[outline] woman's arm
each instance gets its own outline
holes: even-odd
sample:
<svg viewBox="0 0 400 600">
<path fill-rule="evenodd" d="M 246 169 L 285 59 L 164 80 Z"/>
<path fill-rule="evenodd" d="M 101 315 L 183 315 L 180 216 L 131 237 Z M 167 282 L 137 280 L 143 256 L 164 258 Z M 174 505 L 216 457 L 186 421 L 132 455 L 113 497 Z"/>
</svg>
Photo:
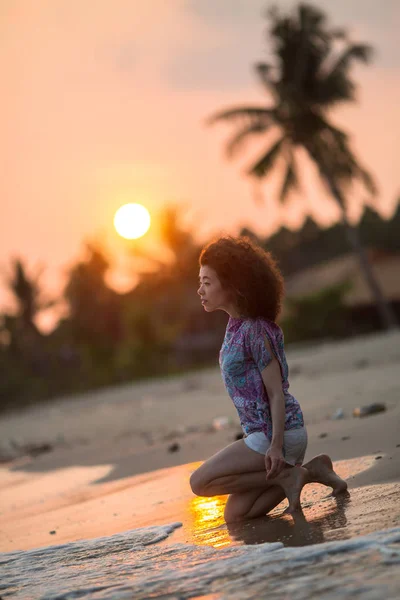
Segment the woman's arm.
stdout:
<svg viewBox="0 0 400 600">
<path fill-rule="evenodd" d="M 271 445 L 266 454 L 266 460 L 267 480 L 277 476 L 285 468 L 285 462 L 283 454 L 283 446 L 285 423 L 285 400 L 282 388 L 282 378 L 280 365 L 272 350 L 269 342 L 264 334 L 265 346 L 273 359 L 262 372 L 262 377 L 268 396 L 272 421 L 272 436 Z"/>
</svg>

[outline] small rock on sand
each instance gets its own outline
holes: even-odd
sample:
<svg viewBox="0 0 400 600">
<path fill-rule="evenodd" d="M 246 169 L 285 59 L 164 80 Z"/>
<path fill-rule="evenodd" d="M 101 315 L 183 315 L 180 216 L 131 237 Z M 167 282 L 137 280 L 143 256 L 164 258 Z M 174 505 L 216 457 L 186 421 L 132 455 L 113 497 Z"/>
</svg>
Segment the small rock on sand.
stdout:
<svg viewBox="0 0 400 600">
<path fill-rule="evenodd" d="M 168 452 L 172 453 L 176 452 L 180 450 L 180 445 L 177 443 L 172 443 L 168 448 Z"/>
</svg>

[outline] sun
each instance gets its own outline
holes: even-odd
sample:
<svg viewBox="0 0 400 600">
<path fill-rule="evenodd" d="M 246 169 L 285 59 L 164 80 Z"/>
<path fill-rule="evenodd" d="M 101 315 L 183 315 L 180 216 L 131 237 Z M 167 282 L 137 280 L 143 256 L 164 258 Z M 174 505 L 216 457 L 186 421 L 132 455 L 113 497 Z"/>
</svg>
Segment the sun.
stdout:
<svg viewBox="0 0 400 600">
<path fill-rule="evenodd" d="M 114 225 L 117 232 L 120 236 L 126 239 L 137 239 L 144 235 L 149 229 L 151 220 L 149 212 L 143 205 L 135 203 L 131 203 L 121 206 L 116 212 L 114 218 Z"/>
</svg>

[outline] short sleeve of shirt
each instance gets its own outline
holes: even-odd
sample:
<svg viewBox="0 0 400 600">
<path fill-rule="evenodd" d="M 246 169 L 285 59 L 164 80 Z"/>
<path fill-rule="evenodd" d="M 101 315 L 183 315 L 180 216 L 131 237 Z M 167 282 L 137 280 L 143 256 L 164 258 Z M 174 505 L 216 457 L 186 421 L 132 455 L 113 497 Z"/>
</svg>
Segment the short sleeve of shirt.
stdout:
<svg viewBox="0 0 400 600">
<path fill-rule="evenodd" d="M 268 340 L 268 336 L 262 324 L 259 320 L 255 320 L 250 325 L 246 333 L 246 346 L 249 353 L 260 371 L 264 370 L 270 363 L 273 359 L 271 352 L 266 348 L 265 339 Z"/>
</svg>

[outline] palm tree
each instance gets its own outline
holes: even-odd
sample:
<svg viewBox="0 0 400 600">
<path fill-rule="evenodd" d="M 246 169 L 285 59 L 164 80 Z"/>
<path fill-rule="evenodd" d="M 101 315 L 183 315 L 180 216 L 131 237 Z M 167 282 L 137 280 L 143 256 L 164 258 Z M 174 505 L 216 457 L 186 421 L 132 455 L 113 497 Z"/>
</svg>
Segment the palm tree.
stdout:
<svg viewBox="0 0 400 600">
<path fill-rule="evenodd" d="M 267 134 L 269 141 L 267 150 L 248 171 L 249 175 L 259 179 L 267 177 L 281 161 L 285 163 L 285 171 L 279 198 L 283 203 L 291 190 L 299 187 L 297 162 L 299 149 L 303 149 L 318 168 L 322 180 L 341 210 L 341 217 L 350 245 L 358 255 L 360 266 L 375 300 L 384 326 L 389 329 L 397 326 L 395 316 L 390 306 L 385 300 L 362 245 L 358 231 L 348 220 L 345 196 L 351 184 L 358 180 L 370 194 L 376 194 L 376 188 L 372 176 L 360 164 L 351 150 L 347 134 L 333 125 L 328 118 L 329 110 L 342 102 L 354 101 L 355 86 L 349 75 L 350 66 L 354 61 L 369 62 L 373 48 L 364 44 L 353 44 L 348 41 L 345 31 L 328 28 L 324 12 L 306 4 L 300 4 L 293 14 L 281 16 L 275 7 L 269 12 L 270 22 L 269 33 L 275 58 L 275 64 L 259 63 L 255 67 L 264 87 L 273 101 L 272 105 L 234 107 L 214 114 L 209 120 L 210 125 L 223 120 L 238 125 L 233 136 L 227 146 L 227 156 L 233 158 L 249 139 Z"/>
<path fill-rule="evenodd" d="M 56 301 L 48 299 L 43 292 L 41 280 L 43 272 L 43 267 L 39 267 L 35 273 L 29 274 L 24 261 L 18 257 L 11 260 L 10 273 L 3 275 L 6 284 L 13 297 L 15 308 L 14 314 L 2 313 L 0 321 L 0 332 L 7 341 L 10 351 L 31 360 L 42 356 L 42 349 L 43 337 L 35 322 L 38 315 L 43 311 L 55 306 Z"/>
<path fill-rule="evenodd" d="M 41 279 L 44 268 L 40 267 L 35 274 L 29 275 L 23 260 L 19 258 L 12 259 L 11 270 L 11 274 L 6 277 L 6 283 L 14 298 L 17 307 L 15 318 L 19 320 L 21 327 L 26 330 L 30 330 L 40 335 L 35 324 L 35 319 L 40 312 L 49 309 L 55 305 L 55 301 L 44 297 L 42 290 Z"/>
<path fill-rule="evenodd" d="M 105 276 L 110 266 L 109 260 L 101 246 L 97 243 L 88 242 L 86 246 L 86 255 L 85 259 L 73 265 L 69 271 L 67 282 L 64 291 L 64 296 L 68 304 L 70 329 L 73 334 L 74 340 L 80 343 L 87 343 L 93 350 L 102 353 L 112 352 L 119 342 L 122 335 L 122 317 L 120 308 L 121 300 L 120 295 L 108 286 L 105 280 Z"/>
</svg>

